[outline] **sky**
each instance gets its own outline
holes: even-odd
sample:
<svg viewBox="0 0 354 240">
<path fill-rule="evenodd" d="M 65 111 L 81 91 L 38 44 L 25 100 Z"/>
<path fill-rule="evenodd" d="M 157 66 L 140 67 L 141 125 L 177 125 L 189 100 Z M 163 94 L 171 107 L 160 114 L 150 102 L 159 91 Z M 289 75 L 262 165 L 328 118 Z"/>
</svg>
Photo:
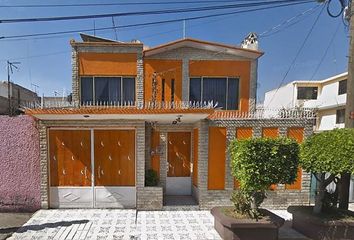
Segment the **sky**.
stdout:
<svg viewBox="0 0 354 240">
<path fill-rule="evenodd" d="M 324 9 L 300 53 L 295 64 L 291 64 L 321 11 L 321 7 L 316 7 L 318 3 L 314 1 L 306 4 L 239 14 L 190 21 L 186 21 L 186 37 L 235 45 L 239 45 L 248 33 L 253 32 L 260 34 L 271 29 L 281 24 L 279 29 L 272 35 L 263 34 L 259 39 L 260 50 L 266 53 L 259 59 L 258 72 L 258 102 L 263 101 L 265 92 L 295 80 L 312 80 L 323 79 L 347 71 L 348 53 L 348 29 L 344 25 L 341 17 L 335 18 L 330 17 Z M 11 76 L 12 82 L 34 90 L 33 84 L 38 85 L 37 91 L 39 95 L 51 96 L 71 92 L 71 54 L 70 39 L 80 40 L 79 34 L 75 33 L 51 37 L 41 38 L 9 39 L 0 39 L 0 81 L 7 79 L 6 60 L 21 62 L 19 69 L 14 71 Z M 135 11 L 220 5 L 233 3 L 188 4 L 184 3 L 169 5 L 145 5 L 123 6 L 86 7 L 58 8 L 6 8 L 5 5 L 35 4 L 108 3 L 119 2 L 126 3 L 130 0 L 107 0 L 103 1 L 93 0 L 64 0 L 60 1 L 50 0 L 0 0 L 0 19 L 7 19 L 31 17 L 45 17 L 96 14 L 115 13 Z M 0 24 L 0 36 L 7 36 L 55 31 L 61 31 L 81 29 L 88 29 L 112 26 L 112 17 L 101 19 L 75 20 L 68 21 Z M 136 39 L 151 47 L 178 39 L 183 38 L 183 22 L 179 22 L 145 27 L 137 27 L 117 30 L 118 41 L 129 41 Z M 140 16 L 118 17 L 114 18 L 115 26 L 130 24 L 229 12 L 234 10 L 214 10 L 209 12 Z M 96 31 L 96 36 L 115 39 L 115 30 Z M 332 12 L 338 11 L 338 7 L 335 2 L 331 7 Z M 146 2 L 156 2 L 159 0 L 146 0 Z M 284 78 L 291 65 L 292 67 L 284 80 Z M 137 0 L 133 2 L 145 2 L 142 0 Z M 282 24 L 287 21 L 291 21 L 287 24 Z M 85 33 L 93 34 L 93 31 Z"/>
</svg>

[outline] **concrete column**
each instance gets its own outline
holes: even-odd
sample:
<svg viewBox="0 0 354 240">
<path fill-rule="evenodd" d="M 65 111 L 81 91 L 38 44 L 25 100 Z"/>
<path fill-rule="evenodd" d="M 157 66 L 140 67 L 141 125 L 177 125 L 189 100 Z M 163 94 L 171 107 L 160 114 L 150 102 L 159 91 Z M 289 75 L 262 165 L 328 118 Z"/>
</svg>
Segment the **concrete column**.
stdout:
<svg viewBox="0 0 354 240">
<path fill-rule="evenodd" d="M 160 144 L 161 148 L 160 163 L 160 183 L 163 187 L 164 191 L 166 191 L 166 187 L 167 169 L 167 149 L 168 145 L 167 141 L 167 132 L 165 131 L 160 131 Z"/>
<path fill-rule="evenodd" d="M 80 103 L 80 93 L 79 74 L 78 53 L 76 47 L 72 47 L 71 61 L 72 67 L 72 100 L 75 105 Z"/>
<path fill-rule="evenodd" d="M 48 190 L 49 192 L 48 179 L 48 153 L 47 128 L 40 120 L 39 125 L 40 149 L 40 169 L 41 181 L 40 185 L 41 203 L 41 208 L 44 209 L 48 209 L 49 207 L 49 197 Z"/>
<path fill-rule="evenodd" d="M 231 170 L 231 158 L 230 153 L 228 150 L 229 147 L 232 140 L 235 138 L 236 130 L 234 127 L 228 127 L 227 130 L 227 136 L 226 155 L 225 168 L 226 172 L 225 185 L 225 189 L 233 189 L 234 185 L 234 182 Z"/>
<path fill-rule="evenodd" d="M 189 74 L 189 59 L 187 58 L 183 58 L 182 63 L 182 101 L 189 101 L 189 87 L 190 83 Z"/>
</svg>

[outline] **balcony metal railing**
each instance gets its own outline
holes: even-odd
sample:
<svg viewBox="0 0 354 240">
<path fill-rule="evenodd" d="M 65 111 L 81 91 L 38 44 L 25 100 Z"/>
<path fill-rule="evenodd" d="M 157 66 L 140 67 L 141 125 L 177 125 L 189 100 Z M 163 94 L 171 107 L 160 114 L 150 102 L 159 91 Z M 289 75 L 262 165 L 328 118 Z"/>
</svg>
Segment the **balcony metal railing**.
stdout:
<svg viewBox="0 0 354 240">
<path fill-rule="evenodd" d="M 212 109 L 216 108 L 217 104 L 212 101 L 201 101 L 203 102 L 189 101 L 158 102 L 146 101 L 142 102 L 126 101 L 122 102 L 112 101 L 96 101 L 94 102 L 90 101 L 81 103 L 72 101 L 62 100 L 40 100 L 42 101 L 30 102 L 22 103 L 22 108 L 27 109 L 44 109 L 67 108 L 125 108 L 148 109 Z"/>
<path fill-rule="evenodd" d="M 260 107 L 255 109 L 257 110 L 244 112 L 240 111 L 225 111 L 215 112 L 211 118 L 216 119 L 224 120 L 237 119 L 316 119 L 316 113 L 315 109 L 309 108 L 292 108 L 284 109 L 286 108 L 276 109 L 272 109 L 266 108 Z"/>
<path fill-rule="evenodd" d="M 258 107 L 253 111 L 242 111 L 232 110 L 228 111 L 217 108 L 218 104 L 211 101 L 196 102 L 196 101 L 154 102 L 151 101 L 139 102 L 126 101 L 122 102 L 106 101 L 86 102 L 80 103 L 71 101 L 54 99 L 56 100 L 43 100 L 39 101 L 22 103 L 22 109 L 64 109 L 87 108 L 103 109 L 112 108 L 150 109 L 148 110 L 161 109 L 171 110 L 186 109 L 216 109 L 209 117 L 209 119 L 225 120 L 240 119 L 316 119 L 316 109 L 310 108 L 282 108 L 274 109 Z"/>
</svg>

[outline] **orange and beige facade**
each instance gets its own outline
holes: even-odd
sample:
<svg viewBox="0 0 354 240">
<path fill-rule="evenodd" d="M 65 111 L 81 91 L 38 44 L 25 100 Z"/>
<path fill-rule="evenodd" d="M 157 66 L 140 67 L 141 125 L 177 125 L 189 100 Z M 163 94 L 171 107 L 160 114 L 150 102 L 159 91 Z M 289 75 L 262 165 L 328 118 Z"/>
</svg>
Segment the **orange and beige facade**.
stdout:
<svg viewBox="0 0 354 240">
<path fill-rule="evenodd" d="M 264 53 L 255 50 L 192 39 L 184 39 L 147 49 L 142 43 L 124 43 L 86 36 L 83 42 L 72 41 L 72 101 L 67 104 L 27 108 L 26 112 L 39 120 L 41 155 L 41 199 L 43 208 L 117 208 L 162 209 L 165 196 L 191 195 L 202 210 L 213 206 L 230 204 L 230 193 L 238 186 L 230 171 L 230 158 L 227 150 L 229 142 L 235 138 L 290 136 L 300 142 L 312 132 L 312 114 L 285 114 L 265 115 L 255 108 L 258 58 Z M 309 200 L 310 175 L 299 169 L 298 180 L 292 185 L 272 186 L 265 204 L 274 207 L 285 207 L 290 204 L 307 204 Z M 149 169 L 156 171 L 159 178 L 158 186 L 145 186 L 145 172 Z"/>
</svg>

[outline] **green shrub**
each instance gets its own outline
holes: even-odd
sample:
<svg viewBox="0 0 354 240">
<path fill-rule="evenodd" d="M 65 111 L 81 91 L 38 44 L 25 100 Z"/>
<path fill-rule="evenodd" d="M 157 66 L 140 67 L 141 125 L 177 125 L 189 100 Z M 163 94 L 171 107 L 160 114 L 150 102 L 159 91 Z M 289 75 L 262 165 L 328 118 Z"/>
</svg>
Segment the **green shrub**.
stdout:
<svg viewBox="0 0 354 240">
<path fill-rule="evenodd" d="M 145 185 L 148 186 L 157 186 L 159 181 L 159 179 L 156 171 L 152 169 L 150 169 L 146 171 L 145 176 Z"/>
<path fill-rule="evenodd" d="M 265 138 L 251 138 L 253 139 L 237 140 L 235 139 L 231 144 L 229 149 L 231 157 L 231 167 L 233 176 L 239 181 L 240 187 L 240 193 L 234 195 L 233 200 L 240 199 L 248 206 L 238 206 L 240 203 L 233 201 L 236 209 L 253 209 L 247 213 L 252 218 L 257 217 L 258 208 L 265 198 L 265 192 L 273 184 L 292 184 L 296 179 L 299 160 L 299 146 L 296 141 L 288 138 L 279 138 L 275 139 Z M 244 195 L 242 198 L 238 195 Z"/>
<path fill-rule="evenodd" d="M 313 135 L 304 141 L 301 147 L 301 154 L 300 164 L 302 168 L 308 172 L 312 172 L 316 178 L 318 183 L 316 192 L 314 212 L 319 213 L 323 211 L 325 206 L 336 206 L 336 196 L 329 195 L 326 191 L 326 186 L 330 184 L 333 180 L 337 180 L 337 182 L 341 182 L 340 178 L 343 174 L 354 173 L 354 129 L 335 129 L 330 131 L 326 131 Z M 349 199 L 340 199 L 340 201 L 346 201 Z M 327 177 L 326 173 L 330 173 Z"/>
</svg>

